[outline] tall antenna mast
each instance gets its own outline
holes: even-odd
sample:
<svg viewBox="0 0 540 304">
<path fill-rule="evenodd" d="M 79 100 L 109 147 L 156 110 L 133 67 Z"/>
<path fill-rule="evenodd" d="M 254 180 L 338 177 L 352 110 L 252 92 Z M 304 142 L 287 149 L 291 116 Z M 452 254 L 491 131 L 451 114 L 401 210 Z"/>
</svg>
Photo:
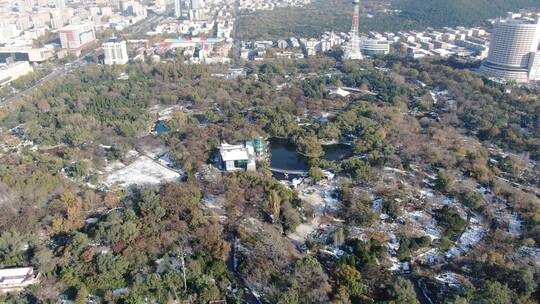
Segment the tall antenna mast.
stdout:
<svg viewBox="0 0 540 304">
<path fill-rule="evenodd" d="M 352 26 L 350 34 L 350 40 L 347 49 L 344 54 L 344 59 L 353 60 L 362 60 L 363 58 L 360 47 L 359 27 L 360 9 L 360 0 L 353 0 L 352 4 L 354 5 L 354 10 Z"/>
</svg>

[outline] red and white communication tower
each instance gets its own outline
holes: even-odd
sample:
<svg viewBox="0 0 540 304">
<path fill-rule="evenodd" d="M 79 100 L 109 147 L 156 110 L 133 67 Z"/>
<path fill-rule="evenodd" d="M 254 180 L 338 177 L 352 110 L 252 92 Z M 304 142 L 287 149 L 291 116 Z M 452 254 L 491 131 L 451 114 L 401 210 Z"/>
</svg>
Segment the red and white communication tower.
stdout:
<svg viewBox="0 0 540 304">
<path fill-rule="evenodd" d="M 359 27 L 360 7 L 360 0 L 353 0 L 354 10 L 352 28 L 350 34 L 350 40 L 346 50 L 344 54 L 344 58 L 350 60 L 362 60 L 363 58 L 360 47 Z"/>
</svg>

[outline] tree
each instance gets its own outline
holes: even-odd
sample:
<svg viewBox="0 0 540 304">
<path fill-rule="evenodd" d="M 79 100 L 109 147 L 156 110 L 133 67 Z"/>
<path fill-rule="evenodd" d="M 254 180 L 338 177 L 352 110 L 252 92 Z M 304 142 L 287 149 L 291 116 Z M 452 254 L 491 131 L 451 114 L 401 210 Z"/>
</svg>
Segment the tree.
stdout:
<svg viewBox="0 0 540 304">
<path fill-rule="evenodd" d="M 298 295 L 302 295 L 299 299 L 299 303 L 325 303 L 328 299 L 328 293 L 332 290 L 328 282 L 328 277 L 315 257 L 308 257 L 296 262 L 291 279 L 291 285 L 298 291 Z"/>
<path fill-rule="evenodd" d="M 299 152 L 304 155 L 311 158 L 316 158 L 320 157 L 324 155 L 324 151 L 317 137 L 313 135 L 309 135 L 307 136 L 302 136 L 296 139 L 296 142 Z"/>
<path fill-rule="evenodd" d="M 464 204 L 470 208 L 474 209 L 478 209 L 484 205 L 485 204 L 485 200 L 482 194 L 476 191 L 467 191 L 463 194 L 462 198 Z"/>
<path fill-rule="evenodd" d="M 88 303 L 89 292 L 86 286 L 85 285 L 81 285 L 83 286 L 78 287 L 77 293 L 75 301 L 76 304 L 84 304 Z"/>
<path fill-rule="evenodd" d="M 112 289 L 125 287 L 124 275 L 128 269 L 129 263 L 124 257 L 120 256 L 115 256 L 109 252 L 105 254 L 99 255 L 95 261 L 95 267 L 98 273 L 97 281 L 97 285 L 101 288 L 108 289 Z"/>
<path fill-rule="evenodd" d="M 513 299 L 515 299 L 515 295 L 513 291 L 506 286 L 496 281 L 487 281 L 484 286 L 484 287 L 481 291 L 477 296 L 477 300 L 481 303 L 490 304 L 504 304 L 513 303 Z"/>
<path fill-rule="evenodd" d="M 443 208 L 436 210 L 435 217 L 440 223 L 444 228 L 444 236 L 453 239 L 457 238 L 460 233 L 464 230 L 467 223 L 467 221 L 461 217 L 458 211 L 455 207 L 450 207 L 449 205 L 445 205 Z"/>
<path fill-rule="evenodd" d="M 36 265 L 38 268 L 40 273 L 44 274 L 48 274 L 49 273 L 55 268 L 56 264 L 57 263 L 53 260 L 54 256 L 52 250 L 49 249 L 44 247 L 45 248 L 39 248 L 34 254 L 32 264 Z"/>
<path fill-rule="evenodd" d="M 139 209 L 142 215 L 150 218 L 154 221 L 157 222 L 166 215 L 166 210 L 162 207 L 160 203 L 160 199 L 159 195 L 152 190 L 145 190 L 142 194 L 142 199 L 139 203 Z"/>
<path fill-rule="evenodd" d="M 270 190 L 268 194 L 268 198 L 270 213 L 276 221 L 280 217 L 281 203 L 282 199 L 281 198 L 278 191 L 272 190 Z"/>
<path fill-rule="evenodd" d="M 420 304 L 416 297 L 416 293 L 413 285 L 411 281 L 403 278 L 398 278 L 393 284 L 390 289 L 390 296 L 392 299 L 389 303 L 396 304 Z"/>
<path fill-rule="evenodd" d="M 354 267 L 346 264 L 342 264 L 335 270 L 334 275 L 338 286 L 344 286 L 347 290 L 348 295 L 353 298 L 357 298 L 366 293 L 367 287 L 361 283 L 361 273 Z"/>
<path fill-rule="evenodd" d="M 89 165 L 87 161 L 79 161 L 74 164 L 73 169 L 74 175 L 77 177 L 85 177 L 89 172 Z"/>
<path fill-rule="evenodd" d="M 453 181 L 450 175 L 449 175 L 445 172 L 441 170 L 437 174 L 437 176 L 434 185 L 435 183 L 435 189 L 436 189 L 444 193 L 448 193 L 451 189 L 453 185 Z"/>
<path fill-rule="evenodd" d="M 309 171 L 309 175 L 313 180 L 316 184 L 324 178 L 324 175 L 322 171 L 319 167 L 314 167 L 316 166 L 312 167 L 311 167 Z"/>
<path fill-rule="evenodd" d="M 369 177 L 370 170 L 370 166 L 364 161 L 358 158 L 351 158 L 342 162 L 341 166 L 346 173 L 350 174 L 353 178 L 358 179 L 362 181 L 368 181 Z"/>
<path fill-rule="evenodd" d="M 450 302 L 448 303 L 453 304 L 468 304 L 470 303 L 468 299 L 467 301 L 467 298 L 459 296 L 458 296 L 455 298 Z"/>
<path fill-rule="evenodd" d="M 338 247 L 342 246 L 345 240 L 344 230 L 343 227 L 339 227 L 334 233 L 333 236 L 334 246 Z"/>
<path fill-rule="evenodd" d="M 283 293 L 280 292 L 280 295 L 277 301 L 277 304 L 299 304 L 300 302 L 298 292 L 294 289 L 290 289 Z"/>
<path fill-rule="evenodd" d="M 4 232 L 0 235 L 0 266 L 4 267 L 23 266 L 28 263 L 27 259 L 28 257 L 27 255 L 28 241 L 27 237 L 15 231 L 8 230 Z"/>
</svg>

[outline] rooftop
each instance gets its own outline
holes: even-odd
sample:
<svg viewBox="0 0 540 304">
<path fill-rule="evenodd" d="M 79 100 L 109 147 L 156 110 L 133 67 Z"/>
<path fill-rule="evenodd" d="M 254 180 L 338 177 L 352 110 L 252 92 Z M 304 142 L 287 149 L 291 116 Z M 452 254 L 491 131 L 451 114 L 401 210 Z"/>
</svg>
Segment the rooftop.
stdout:
<svg viewBox="0 0 540 304">
<path fill-rule="evenodd" d="M 250 147 L 242 145 L 232 145 L 225 143 L 223 143 L 220 148 L 220 153 L 223 160 L 224 161 L 244 160 L 248 160 L 250 157 L 249 158 L 250 152 L 249 154 Z"/>
</svg>

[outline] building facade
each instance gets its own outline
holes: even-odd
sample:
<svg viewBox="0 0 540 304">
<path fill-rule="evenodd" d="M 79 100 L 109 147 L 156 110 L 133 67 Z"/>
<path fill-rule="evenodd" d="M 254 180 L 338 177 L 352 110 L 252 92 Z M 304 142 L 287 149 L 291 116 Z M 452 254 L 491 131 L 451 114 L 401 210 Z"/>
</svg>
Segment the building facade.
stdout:
<svg viewBox="0 0 540 304">
<path fill-rule="evenodd" d="M 82 49 L 86 47 L 90 44 L 96 41 L 96 37 L 95 30 L 94 26 L 92 22 L 85 22 L 87 23 L 75 24 L 69 25 L 64 27 L 59 30 L 60 39 L 61 43 L 61 47 L 72 53 L 79 55 Z"/>
<path fill-rule="evenodd" d="M 226 143 L 222 143 L 219 152 L 222 170 L 223 169 L 228 172 L 238 171 L 239 170 L 252 171 L 256 171 L 255 152 L 254 146 L 252 142 L 246 142 L 245 144 L 239 145 L 230 145 Z"/>
<path fill-rule="evenodd" d="M 104 52 L 104 63 L 107 65 L 122 64 L 126 64 L 129 60 L 127 49 L 127 45 L 126 41 L 122 40 L 115 39 L 111 39 L 102 45 Z"/>
<path fill-rule="evenodd" d="M 55 0 L 55 8 L 60 9 L 65 9 L 66 7 L 66 1 L 64 0 Z"/>
<path fill-rule="evenodd" d="M 364 55 L 371 56 L 383 56 L 389 53 L 390 49 L 390 45 L 388 41 L 387 40 L 377 39 L 364 39 L 361 43 L 361 50 Z"/>
<path fill-rule="evenodd" d="M 480 70 L 487 77 L 499 79 L 506 81 L 514 81 L 518 83 L 523 83 L 536 80 L 538 76 L 536 72 L 538 69 L 538 48 L 540 40 L 540 19 L 537 19 L 533 22 L 526 20 L 510 18 L 496 23 L 492 36 L 487 59 L 483 63 Z"/>
<path fill-rule="evenodd" d="M 182 4 L 181 0 L 174 0 L 174 14 L 175 18 L 176 18 L 180 19 L 182 16 Z"/>
</svg>

